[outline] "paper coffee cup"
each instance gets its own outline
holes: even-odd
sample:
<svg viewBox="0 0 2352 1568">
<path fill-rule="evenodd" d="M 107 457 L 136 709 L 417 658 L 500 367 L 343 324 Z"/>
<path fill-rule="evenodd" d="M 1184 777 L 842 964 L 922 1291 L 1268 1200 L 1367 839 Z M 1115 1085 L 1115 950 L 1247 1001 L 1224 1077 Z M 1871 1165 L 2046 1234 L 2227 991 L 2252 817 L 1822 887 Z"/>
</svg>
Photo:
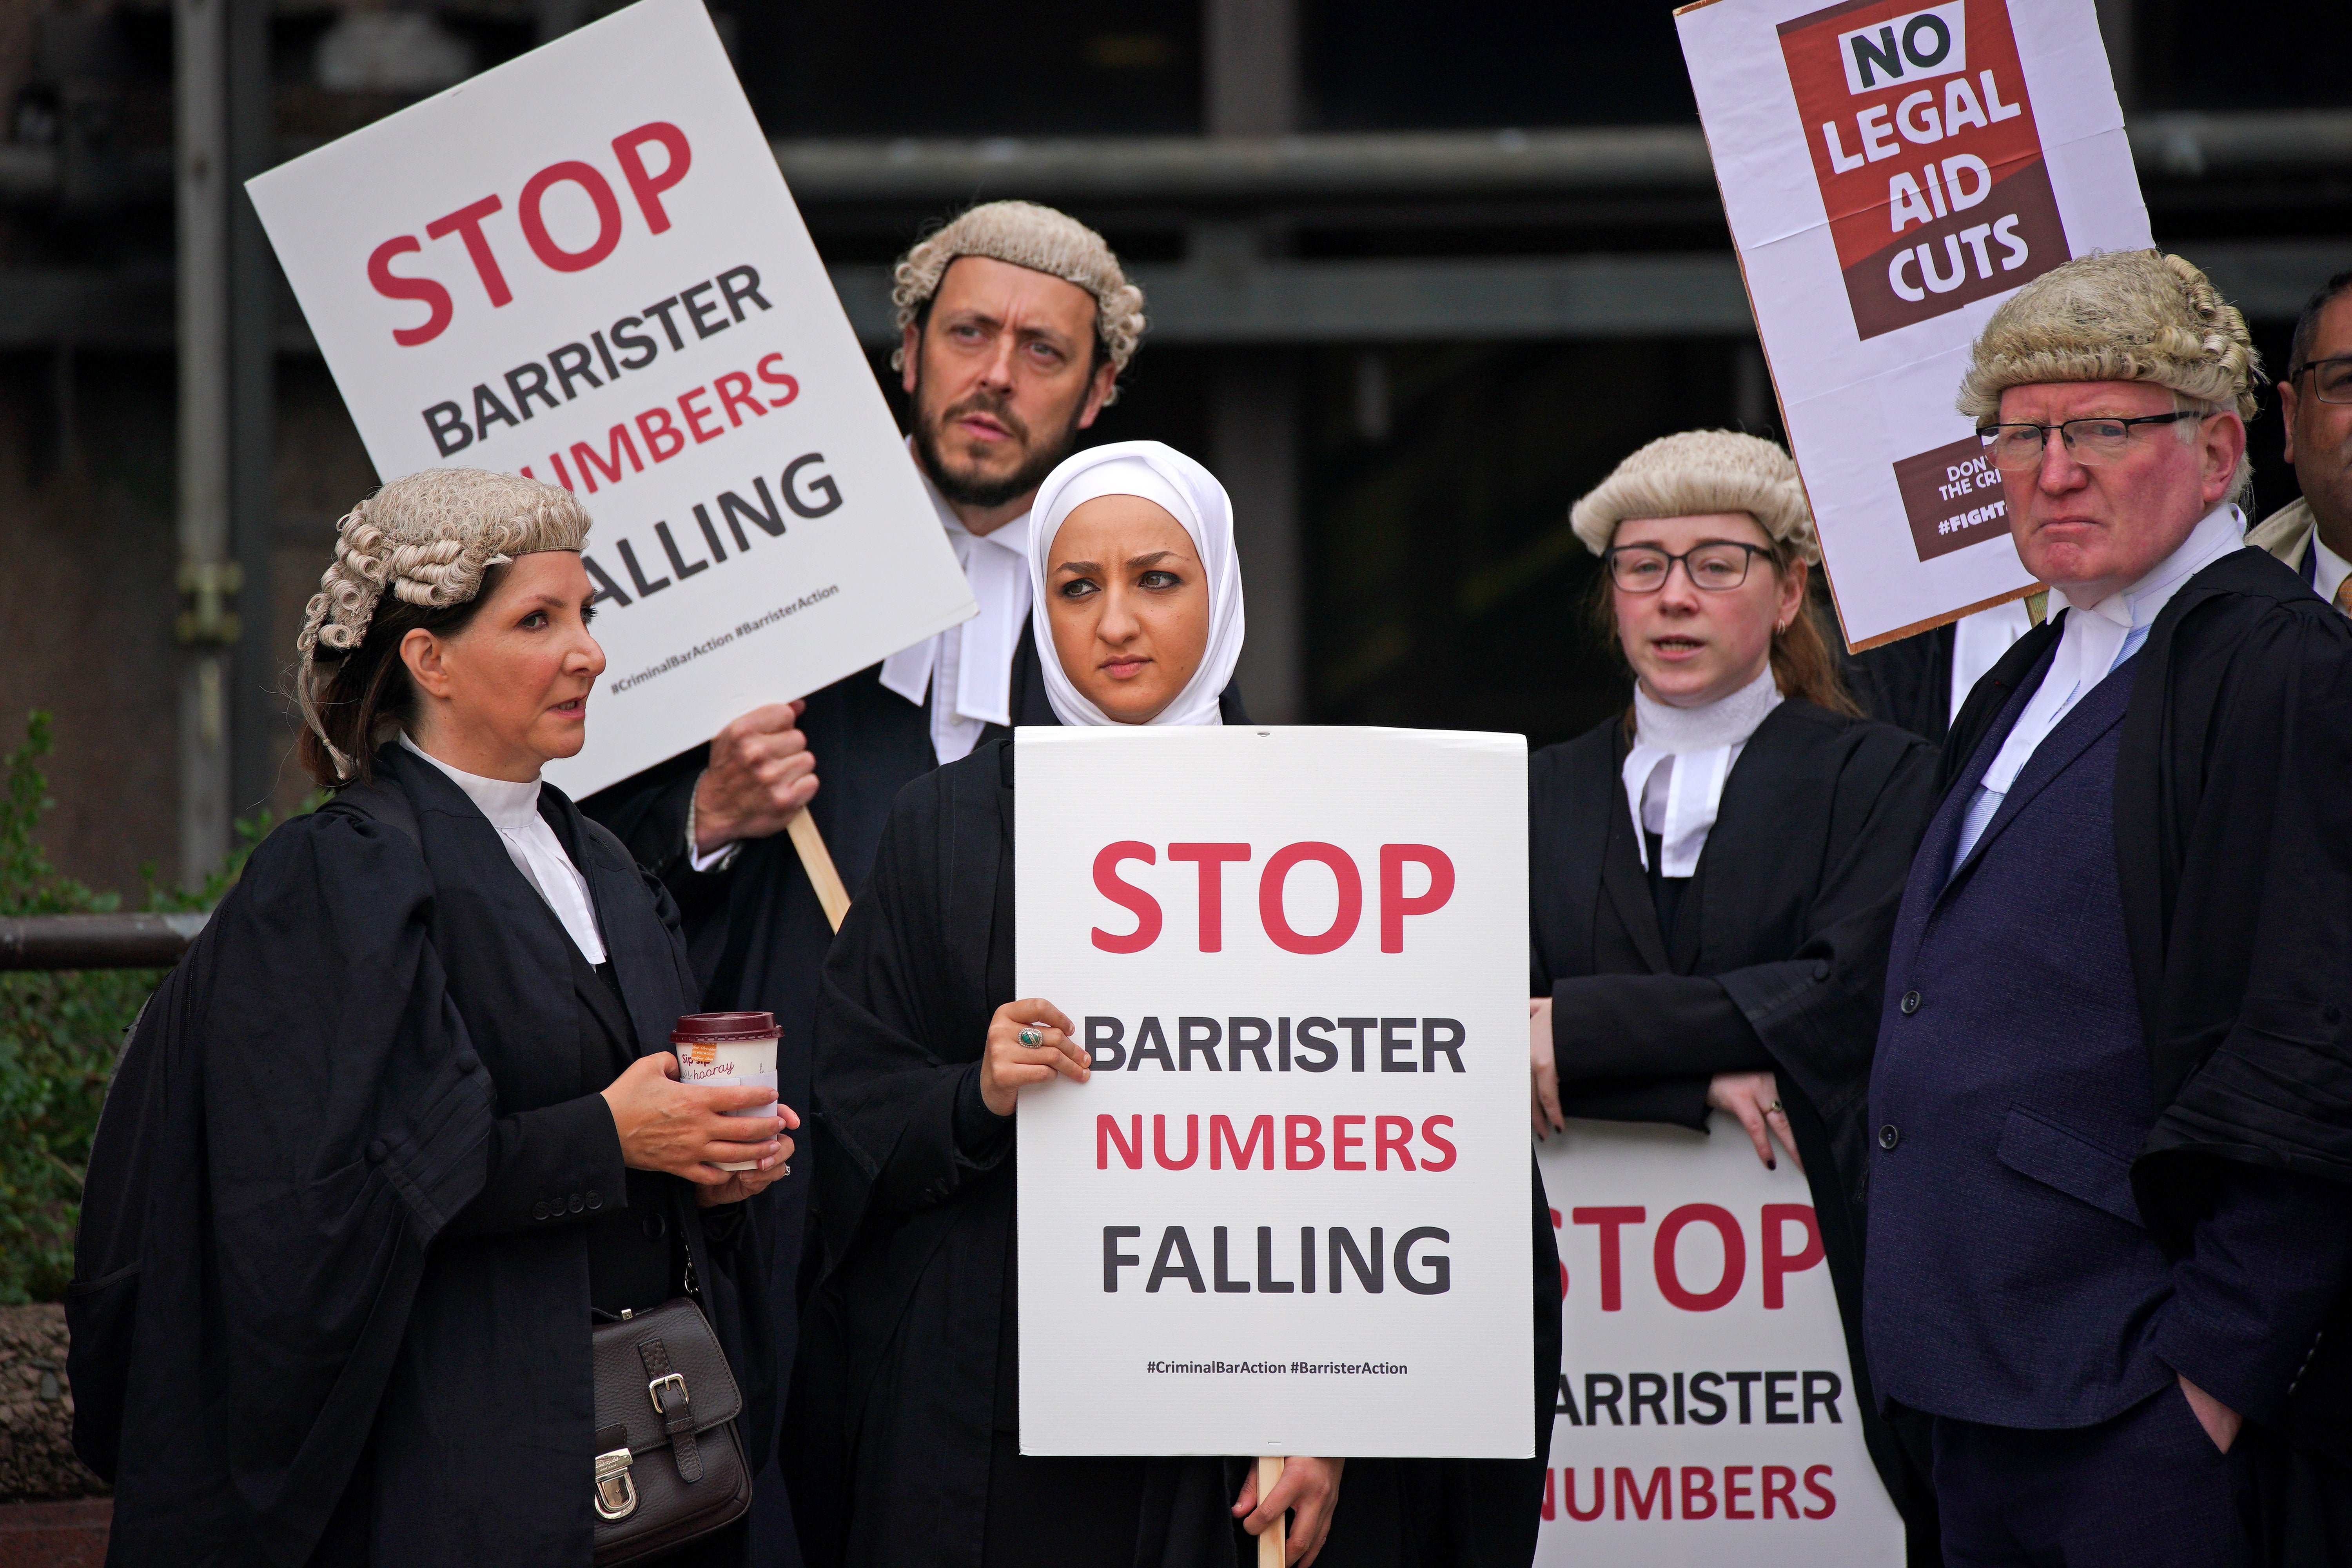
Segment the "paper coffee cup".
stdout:
<svg viewBox="0 0 2352 1568">
<path fill-rule="evenodd" d="M 777 1053 L 780 1032 L 769 1012 L 732 1012 L 687 1015 L 678 1018 L 671 1037 L 680 1066 L 682 1082 L 715 1086 L 761 1086 L 770 1090 L 771 1102 L 729 1112 L 734 1116 L 759 1118 L 775 1115 L 773 1101 L 778 1089 Z M 756 1169 L 756 1162 L 720 1163 L 721 1170 L 736 1171 Z"/>
</svg>

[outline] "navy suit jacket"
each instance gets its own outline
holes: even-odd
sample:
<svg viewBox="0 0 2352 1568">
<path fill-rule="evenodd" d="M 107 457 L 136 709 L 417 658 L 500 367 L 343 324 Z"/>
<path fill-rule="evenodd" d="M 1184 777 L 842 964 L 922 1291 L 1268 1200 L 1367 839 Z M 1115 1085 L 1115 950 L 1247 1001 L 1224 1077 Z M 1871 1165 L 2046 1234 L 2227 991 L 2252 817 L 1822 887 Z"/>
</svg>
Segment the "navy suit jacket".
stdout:
<svg viewBox="0 0 2352 1568">
<path fill-rule="evenodd" d="M 2042 742 L 1969 857 L 1953 865 L 1967 805 L 2049 664 L 2044 654 L 1959 769 L 1915 861 L 1895 936 L 1873 1088 L 1865 1338 L 1882 1396 L 1957 1419 L 2036 1428 L 2076 1427 L 2108 1419 L 2182 1373 L 2246 1415 L 2266 1419 L 2279 1411 L 2345 1268 L 2344 1195 L 2335 1184 L 2250 1166 L 2229 1170 L 2183 1256 L 2169 1257 L 2144 1222 L 2129 1176 L 2159 1112 L 2131 963 L 2115 829 L 2116 775 L 2138 659 L 2111 673 Z"/>
</svg>

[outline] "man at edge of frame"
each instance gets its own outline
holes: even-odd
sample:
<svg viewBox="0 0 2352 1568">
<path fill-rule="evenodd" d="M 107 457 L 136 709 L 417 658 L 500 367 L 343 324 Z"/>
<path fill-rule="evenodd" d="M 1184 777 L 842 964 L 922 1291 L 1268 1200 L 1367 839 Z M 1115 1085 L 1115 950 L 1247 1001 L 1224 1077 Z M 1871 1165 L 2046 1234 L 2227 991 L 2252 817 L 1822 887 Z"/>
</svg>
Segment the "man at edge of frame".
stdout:
<svg viewBox="0 0 2352 1568">
<path fill-rule="evenodd" d="M 2049 620 L 2017 640 L 1956 716 L 1943 763 L 1944 797 L 1913 863 L 1895 931 L 1871 1088 L 1864 1342 L 1880 1397 L 1929 1415 L 1944 1560 L 1952 1565 L 2128 1563 L 2139 1568 L 2342 1563 L 2352 1541 L 2352 626 L 2288 567 L 2244 541 L 2245 437 L 2261 368 L 2240 314 L 2185 260 L 2146 251 L 2086 255 L 2029 283 L 1994 313 L 1976 344 L 1960 395 L 2003 476 L 2012 537 L 2025 567 L 2052 588 Z"/>
</svg>

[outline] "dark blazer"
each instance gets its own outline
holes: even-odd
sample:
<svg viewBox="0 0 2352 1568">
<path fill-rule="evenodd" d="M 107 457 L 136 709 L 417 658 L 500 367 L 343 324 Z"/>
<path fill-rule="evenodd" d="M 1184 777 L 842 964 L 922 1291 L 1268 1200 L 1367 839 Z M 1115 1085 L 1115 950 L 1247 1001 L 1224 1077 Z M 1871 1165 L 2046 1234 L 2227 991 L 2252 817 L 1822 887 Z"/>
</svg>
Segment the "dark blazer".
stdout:
<svg viewBox="0 0 2352 1568">
<path fill-rule="evenodd" d="M 1948 624 L 1900 640 L 1842 657 L 1844 678 L 1856 700 L 1870 717 L 1940 744 L 1948 733 L 1951 710 L 1950 689 L 1957 635 L 1952 624 Z"/>
<path fill-rule="evenodd" d="M 2084 1427 L 2114 1416 L 2173 1379 L 2155 1351 L 2154 1320 L 2173 1294 L 2172 1272 L 2129 1194 L 2129 1162 L 2154 1123 L 2155 1109 L 2128 963 L 2116 866 L 2111 798 L 2122 723 L 2137 659 L 2090 691 L 2040 745 L 1964 862 L 1951 865 L 1970 797 L 2048 662 L 2047 653 L 1938 809 L 1912 868 L 1894 941 L 1872 1086 L 1866 1337 L 1877 1392 L 1916 1409 L 1995 1425 L 2037 1428 Z"/>
</svg>

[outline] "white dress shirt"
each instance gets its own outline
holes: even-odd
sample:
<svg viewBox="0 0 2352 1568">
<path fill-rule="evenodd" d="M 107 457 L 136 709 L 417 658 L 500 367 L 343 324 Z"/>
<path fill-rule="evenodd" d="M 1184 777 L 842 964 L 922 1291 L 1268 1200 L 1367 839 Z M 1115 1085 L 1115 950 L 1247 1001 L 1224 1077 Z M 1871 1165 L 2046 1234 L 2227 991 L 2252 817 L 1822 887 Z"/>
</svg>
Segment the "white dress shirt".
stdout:
<svg viewBox="0 0 2352 1568">
<path fill-rule="evenodd" d="M 400 743 L 440 770 L 467 795 L 494 826 L 512 863 L 540 895 L 592 965 L 604 963 L 605 956 L 587 883 L 537 807 L 541 784 L 537 780 L 521 783 L 484 777 L 463 772 L 425 752 L 404 731 Z"/>
<path fill-rule="evenodd" d="M 2321 598 L 2343 606 L 2339 597 L 2345 579 L 2352 574 L 2352 564 L 2337 554 L 2322 541 L 2315 529 L 2311 542 L 2314 560 L 2314 588 Z"/>
<path fill-rule="evenodd" d="M 1711 703 L 1685 710 L 1653 700 L 1636 683 L 1636 735 L 1621 772 L 1633 816 L 1643 832 L 1636 836 L 1636 850 L 1645 872 L 1649 868 L 1645 833 L 1657 833 L 1661 839 L 1661 876 L 1674 878 L 1692 877 L 1717 816 L 1728 773 L 1755 730 L 1783 700 L 1769 668 L 1748 685 Z"/>
<path fill-rule="evenodd" d="M 2152 624 L 2179 588 L 2202 568 L 2242 547 L 2246 522 L 2235 505 L 2225 503 L 2205 515 L 2179 547 L 2136 583 L 2090 605 L 2079 605 L 2061 589 L 2051 595 L 2065 606 L 2064 622 L 2045 678 L 2030 699 L 1969 801 L 1955 854 L 1955 867 L 1966 859 L 2037 748 L 2083 698 L 2144 645 Z"/>
<path fill-rule="evenodd" d="M 1010 725 L 1010 667 L 1033 602 L 1029 556 L 1033 516 L 1026 511 L 982 536 L 970 532 L 919 464 L 917 470 L 979 605 L 976 616 L 889 657 L 883 664 L 881 684 L 911 701 L 928 704 L 931 737 L 938 763 L 943 766 L 971 754 L 987 723 Z"/>
</svg>

